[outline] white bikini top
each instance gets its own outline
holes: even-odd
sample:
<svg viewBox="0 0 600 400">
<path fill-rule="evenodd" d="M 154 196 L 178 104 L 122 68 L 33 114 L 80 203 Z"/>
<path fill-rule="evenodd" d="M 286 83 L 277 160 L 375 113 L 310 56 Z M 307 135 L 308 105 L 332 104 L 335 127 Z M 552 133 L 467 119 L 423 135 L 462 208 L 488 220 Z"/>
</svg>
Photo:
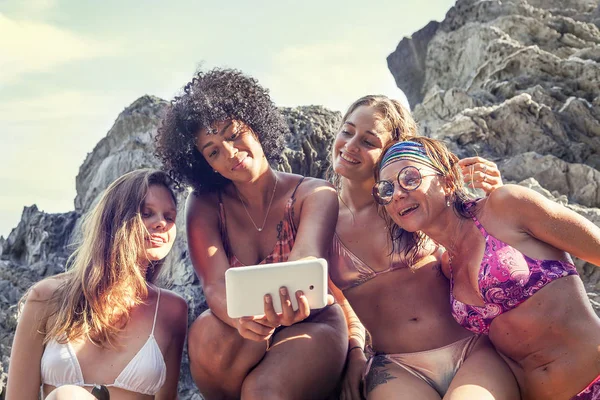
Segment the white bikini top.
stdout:
<svg viewBox="0 0 600 400">
<path fill-rule="evenodd" d="M 155 395 L 163 385 L 166 379 L 166 365 L 162 354 L 153 334 L 156 321 L 160 297 L 160 288 L 159 290 L 152 330 L 147 341 L 121 372 L 113 384 L 103 384 L 108 387 L 115 387 L 134 392 L 150 395 Z M 42 383 L 58 387 L 63 385 L 94 386 L 90 383 L 85 383 L 80 365 L 75 352 L 70 343 L 62 344 L 53 339 L 46 345 L 41 361 L 41 373 Z"/>
</svg>

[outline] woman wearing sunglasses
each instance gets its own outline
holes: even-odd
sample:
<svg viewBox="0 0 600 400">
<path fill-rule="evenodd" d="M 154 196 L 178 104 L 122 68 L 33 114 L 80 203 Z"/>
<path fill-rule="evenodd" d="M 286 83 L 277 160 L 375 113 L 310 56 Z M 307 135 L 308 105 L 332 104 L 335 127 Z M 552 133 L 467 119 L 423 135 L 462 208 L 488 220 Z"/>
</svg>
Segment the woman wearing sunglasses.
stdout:
<svg viewBox="0 0 600 400">
<path fill-rule="evenodd" d="M 407 244 L 404 251 L 408 256 L 417 253 L 425 246 L 425 235 L 447 248 L 442 271 L 451 281 L 450 297 L 452 313 L 458 323 L 476 334 L 486 334 L 511 368 L 519 383 L 523 400 L 600 399 L 600 320 L 593 310 L 569 253 L 600 266 L 600 228 L 579 215 L 527 188 L 511 185 L 497 189 L 484 199 L 471 200 L 465 191 L 457 159 L 441 142 L 432 139 L 415 137 L 408 141 L 394 144 L 386 148 L 378 165 L 373 193 L 377 201 L 384 206 L 392 224 L 391 233 Z"/>
<path fill-rule="evenodd" d="M 511 372 L 486 339 L 468 332 L 452 319 L 449 304 L 449 281 L 440 271 L 441 251 L 431 242 L 424 248 L 407 256 L 405 250 L 407 243 L 389 235 L 386 222 L 379 214 L 371 192 L 374 184 L 373 170 L 384 147 L 418 131 L 409 112 L 398 102 L 383 96 L 365 96 L 354 103 L 344 116 L 332 148 L 333 181 L 338 190 L 339 212 L 332 248 L 329 269 L 335 296 L 345 312 L 350 331 L 347 365 L 342 391 L 342 399 L 438 399 L 519 399 L 518 389 Z M 496 165 L 479 157 L 461 161 L 466 180 L 473 186 L 489 192 L 502 184 Z M 368 329 L 371 339 L 368 362 L 364 352 L 365 333 L 362 323 Z M 407 185 L 414 185 L 419 178 L 408 169 L 403 177 Z M 362 394 L 359 388 L 362 375 L 366 375 Z M 383 193 L 390 188 L 381 187 Z"/>
</svg>

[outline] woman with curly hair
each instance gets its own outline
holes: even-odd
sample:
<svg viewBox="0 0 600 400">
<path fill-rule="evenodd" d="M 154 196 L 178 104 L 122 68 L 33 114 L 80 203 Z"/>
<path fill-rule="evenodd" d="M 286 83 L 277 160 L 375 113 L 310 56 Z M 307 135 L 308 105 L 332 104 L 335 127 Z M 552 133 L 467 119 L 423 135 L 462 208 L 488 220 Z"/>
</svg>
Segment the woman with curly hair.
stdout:
<svg viewBox="0 0 600 400">
<path fill-rule="evenodd" d="M 465 191 L 456 156 L 450 152 L 442 142 L 427 138 L 415 137 L 385 148 L 378 164 L 374 196 L 389 215 L 392 229 L 406 241 L 406 252 L 420 251 L 425 235 L 448 249 L 441 269 L 450 280 L 450 307 L 455 320 L 463 327 L 477 334 L 486 335 L 509 365 L 517 379 L 523 400 L 585 400 L 600 399 L 600 320 L 593 309 L 569 253 L 600 266 L 600 229 L 587 219 L 527 188 L 515 185 L 507 185 L 495 190 L 487 198 L 472 200 Z"/>
<path fill-rule="evenodd" d="M 309 257 L 326 257 L 333 233 L 338 210 L 335 189 L 323 180 L 275 171 L 269 164 L 278 161 L 289 129 L 265 89 L 253 79 L 236 70 L 214 69 L 207 72 L 199 72 L 172 103 L 157 136 L 157 154 L 174 179 L 193 188 L 193 193 L 188 197 L 186 214 L 189 251 L 194 268 L 202 283 L 209 309 L 197 318 L 190 329 L 188 342 L 192 375 L 203 396 L 208 400 L 230 398 L 259 399 L 325 399 L 332 393 L 340 378 L 346 354 L 347 332 L 343 314 L 338 304 L 311 311 L 303 292 L 289 293 L 283 288 L 278 299 L 265 298 L 266 305 L 272 309 L 272 301 L 282 301 L 282 314 L 267 312 L 265 317 L 230 318 L 226 313 L 225 270 L 239 266 L 288 261 Z M 296 296 L 300 307 L 294 312 L 290 305 L 290 296 Z"/>
<path fill-rule="evenodd" d="M 133 171 L 119 178 L 108 187 L 95 207 L 85 218 L 82 228 L 82 242 L 70 258 L 68 271 L 37 283 L 27 292 L 13 342 L 7 389 L 7 400 L 40 399 L 40 385 L 45 399 L 99 399 L 103 400 L 166 399 L 176 398 L 182 352 L 187 326 L 187 303 L 172 291 L 158 288 L 154 283 L 175 240 L 176 199 L 170 187 L 171 181 L 164 172 L 146 169 Z"/>
<path fill-rule="evenodd" d="M 346 314 L 349 325 L 348 357 L 341 398 L 345 400 L 408 399 L 414 400 L 467 399 L 518 399 L 518 390 L 511 372 L 485 338 L 470 333 L 453 320 L 448 302 L 449 282 L 440 271 L 441 249 L 430 241 L 417 252 L 406 254 L 407 243 L 389 234 L 386 221 L 380 214 L 372 194 L 375 181 L 373 173 L 377 161 L 385 147 L 417 133 L 417 127 L 409 111 L 398 102 L 384 96 L 370 95 L 356 100 L 346 112 L 334 141 L 331 154 L 332 180 L 338 190 L 339 213 L 330 256 L 329 270 L 334 295 Z M 474 187 L 490 192 L 503 183 L 495 163 L 476 157 L 462 160 L 461 165 L 466 175 L 465 179 Z M 365 357 L 365 326 L 372 340 L 368 350 L 369 360 Z M 364 375 L 363 390 L 359 389 Z"/>
</svg>

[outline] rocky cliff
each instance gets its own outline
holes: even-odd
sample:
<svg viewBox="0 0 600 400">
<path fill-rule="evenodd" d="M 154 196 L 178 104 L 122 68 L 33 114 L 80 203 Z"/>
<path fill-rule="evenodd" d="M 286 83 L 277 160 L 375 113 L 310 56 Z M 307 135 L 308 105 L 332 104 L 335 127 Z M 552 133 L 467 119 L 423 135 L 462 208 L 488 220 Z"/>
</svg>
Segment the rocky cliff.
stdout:
<svg viewBox="0 0 600 400">
<path fill-rule="evenodd" d="M 532 178 L 556 198 L 600 226 L 600 92 L 600 5 L 598 0 L 458 0 L 441 23 L 432 22 L 409 38 L 404 38 L 386 61 L 398 85 L 407 95 L 423 134 L 445 140 L 459 156 L 481 155 L 497 162 L 506 181 L 520 182 Z M 578 262 L 588 289 L 600 290 L 600 271 L 596 267 Z"/>
</svg>

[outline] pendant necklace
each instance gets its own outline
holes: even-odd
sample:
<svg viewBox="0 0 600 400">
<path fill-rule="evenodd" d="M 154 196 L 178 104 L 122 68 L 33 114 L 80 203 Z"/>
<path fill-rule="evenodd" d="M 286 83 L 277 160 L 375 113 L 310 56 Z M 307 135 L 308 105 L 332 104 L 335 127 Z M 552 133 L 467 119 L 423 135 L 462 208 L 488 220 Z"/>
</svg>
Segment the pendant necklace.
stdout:
<svg viewBox="0 0 600 400">
<path fill-rule="evenodd" d="M 236 192 L 243 206 L 246 213 L 257 231 L 260 232 L 262 231 L 266 223 L 267 218 L 269 214 L 278 182 L 278 179 L 276 174 L 275 177 L 275 183 L 269 204 L 261 227 L 259 228 L 254 221 L 249 212 L 236 187 Z"/>
</svg>

